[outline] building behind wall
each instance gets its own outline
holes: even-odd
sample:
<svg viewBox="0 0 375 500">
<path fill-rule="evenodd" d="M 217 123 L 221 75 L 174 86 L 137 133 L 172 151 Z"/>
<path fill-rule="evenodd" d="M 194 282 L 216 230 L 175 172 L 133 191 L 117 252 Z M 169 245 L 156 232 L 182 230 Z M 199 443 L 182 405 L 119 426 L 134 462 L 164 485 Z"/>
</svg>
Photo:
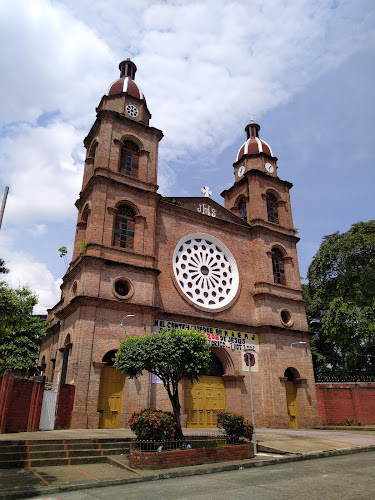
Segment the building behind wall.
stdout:
<svg viewBox="0 0 375 500">
<path fill-rule="evenodd" d="M 259 137 L 260 126 L 252 122 L 245 128 L 247 136 L 233 164 L 235 183 L 222 193 L 225 208 L 208 197 L 161 197 L 157 187 L 158 144 L 163 136 L 161 131 L 149 125 L 150 115 L 144 95 L 134 80 L 136 67 L 129 59 L 120 63 L 120 76 L 99 103 L 96 120 L 83 143 L 87 151 L 81 192 L 77 201 L 78 217 L 73 258 L 63 279 L 61 300 L 49 311 L 50 326 L 47 339 L 41 349 L 40 360 L 44 355 L 45 373 L 49 381 L 73 384 L 76 388 L 72 425 L 76 428 L 126 427 L 131 413 L 147 407 L 170 409 L 164 387 L 148 372 L 136 380 L 130 380 L 113 367 L 113 357 L 123 332 L 137 336 L 173 326 L 195 326 L 204 331 L 211 342 L 211 371 L 197 383 L 182 382 L 180 389 L 183 425 L 194 427 L 215 426 L 215 415 L 218 409 L 242 412 L 250 419 L 248 369 L 244 358 L 245 348 L 254 353 L 253 380 L 256 425 L 269 427 L 314 426 L 319 423 L 305 306 L 302 296 L 289 192 L 292 184 L 278 178 L 277 159 L 269 145 Z"/>
</svg>

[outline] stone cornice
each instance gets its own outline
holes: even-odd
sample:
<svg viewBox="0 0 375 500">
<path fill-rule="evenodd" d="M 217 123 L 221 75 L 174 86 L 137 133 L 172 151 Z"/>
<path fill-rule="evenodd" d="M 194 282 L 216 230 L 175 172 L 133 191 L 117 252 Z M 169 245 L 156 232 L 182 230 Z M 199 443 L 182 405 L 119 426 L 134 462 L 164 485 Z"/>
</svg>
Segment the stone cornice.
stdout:
<svg viewBox="0 0 375 500">
<path fill-rule="evenodd" d="M 262 219 L 253 219 L 249 222 L 254 230 L 261 229 L 273 234 L 275 233 L 279 236 L 281 235 L 287 239 L 292 240 L 296 243 L 301 239 L 295 235 L 293 230 L 277 224 L 271 223 Z M 293 232 L 293 234 L 290 233 Z"/>
<path fill-rule="evenodd" d="M 247 178 L 254 176 L 259 176 L 270 181 L 270 184 L 280 184 L 285 186 L 289 189 L 293 188 L 293 184 L 288 181 L 283 180 L 277 177 L 272 177 L 264 172 L 260 170 L 254 169 L 249 169 L 245 174 L 243 178 L 239 181 L 234 184 L 229 188 L 221 192 L 221 196 L 225 198 L 229 194 L 239 185 L 245 183 Z M 255 154 L 250 156 L 256 156 Z M 260 155 L 262 154 L 264 153 L 260 153 Z"/>
<path fill-rule="evenodd" d="M 148 183 L 137 179 L 133 179 L 120 173 L 117 173 L 103 167 L 99 167 L 95 169 L 93 174 L 84 188 L 80 193 L 80 198 L 74 203 L 78 210 L 82 207 L 93 190 L 94 186 L 98 183 L 116 184 L 131 190 L 150 196 L 161 197 L 161 195 L 157 193 L 158 186 L 152 183 Z"/>
<path fill-rule="evenodd" d="M 105 309 L 118 310 L 123 310 L 124 306 L 124 301 L 117 299 L 109 299 L 105 298 L 88 296 L 76 296 L 64 307 L 55 312 L 55 316 L 59 319 L 64 319 L 68 317 L 80 307 L 101 307 Z M 126 300 L 127 307 L 130 306 L 135 310 L 139 310 L 143 311 L 147 310 L 155 312 L 159 311 L 158 307 L 145 304 L 134 303 L 130 300 Z"/>
<path fill-rule="evenodd" d="M 275 299 L 281 299 L 282 301 L 289 302 L 297 303 L 303 306 L 307 306 L 308 302 L 303 299 L 299 299 L 291 297 L 290 297 L 280 294 L 269 292 L 258 292 L 260 293 L 255 293 L 253 296 L 254 300 L 258 300 L 262 298 Z M 286 291 L 288 290 L 286 287 Z"/>
<path fill-rule="evenodd" d="M 125 115 L 113 110 L 99 109 L 101 102 L 97 109 L 97 114 L 96 119 L 93 125 L 88 134 L 84 140 L 84 144 L 86 148 L 91 144 L 92 138 L 92 132 L 99 123 L 104 119 L 110 119 L 119 121 L 128 125 L 133 128 L 134 127 L 140 131 L 153 135 L 160 141 L 163 137 L 163 132 L 155 127 L 151 127 L 140 122 L 138 122 L 127 117 Z"/>
<path fill-rule="evenodd" d="M 89 263 L 103 262 L 107 265 L 115 265 L 130 268 L 138 271 L 151 272 L 155 274 L 160 274 L 161 271 L 152 267 L 144 266 L 140 266 L 133 264 L 129 263 L 125 263 L 117 260 L 113 260 L 105 257 L 101 257 L 86 255 L 79 255 L 71 265 L 72 266 L 65 274 L 63 278 L 63 283 L 66 283 L 72 280 L 85 266 L 91 264 Z M 104 245 L 88 244 L 88 246 L 93 245 L 102 247 L 106 248 Z M 144 254 L 135 254 L 134 252 L 130 252 L 133 254 L 142 256 Z M 116 247 L 110 247 L 112 249 Z"/>
</svg>

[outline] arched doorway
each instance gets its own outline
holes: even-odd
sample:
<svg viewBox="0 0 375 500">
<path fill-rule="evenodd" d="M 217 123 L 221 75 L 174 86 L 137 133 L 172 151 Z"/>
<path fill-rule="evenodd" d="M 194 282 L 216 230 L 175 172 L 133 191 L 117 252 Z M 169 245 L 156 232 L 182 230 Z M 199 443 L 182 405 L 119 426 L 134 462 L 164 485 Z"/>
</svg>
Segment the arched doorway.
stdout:
<svg viewBox="0 0 375 500">
<path fill-rule="evenodd" d="M 194 427 L 198 428 L 211 427 L 216 427 L 216 415 L 219 410 L 225 410 L 225 389 L 222 377 L 224 371 L 220 360 L 211 351 L 210 368 L 208 374 L 192 384 L 188 381 L 185 382 L 185 410 L 187 414 L 187 427 Z"/>
<path fill-rule="evenodd" d="M 106 353 L 102 360 L 105 365 L 101 370 L 98 404 L 98 410 L 100 413 L 99 424 L 99 428 L 119 428 L 122 408 L 123 394 L 124 376 L 122 372 L 118 370 L 113 366 L 114 362 L 114 357 L 117 351 L 113 350 Z"/>
<path fill-rule="evenodd" d="M 297 396 L 297 392 L 296 388 L 295 379 L 299 376 L 296 374 L 296 370 L 292 368 L 288 368 L 283 375 L 288 379 L 285 381 L 286 395 L 288 413 L 290 418 L 290 423 L 291 427 L 298 427 L 298 417 Z"/>
</svg>

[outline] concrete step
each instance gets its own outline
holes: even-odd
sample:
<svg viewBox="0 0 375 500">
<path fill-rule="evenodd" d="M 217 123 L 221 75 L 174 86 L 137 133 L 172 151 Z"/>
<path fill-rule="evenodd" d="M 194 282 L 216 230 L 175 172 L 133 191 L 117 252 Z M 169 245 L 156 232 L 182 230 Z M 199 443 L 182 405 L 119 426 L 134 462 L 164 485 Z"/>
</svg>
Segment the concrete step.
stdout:
<svg viewBox="0 0 375 500">
<path fill-rule="evenodd" d="M 19 441 L 17 445 L 6 446 L 8 442 L 2 442 L 0 448 L 0 469 L 33 466 L 30 464 L 52 465 L 56 465 L 60 464 L 65 465 L 70 461 L 71 464 L 76 463 L 90 463 L 101 462 L 106 456 L 113 455 L 120 455 L 127 456 L 129 453 L 130 443 L 130 439 L 102 439 L 98 440 L 90 439 L 73 440 L 56 440 L 40 441 L 36 440 L 24 442 Z"/>
</svg>

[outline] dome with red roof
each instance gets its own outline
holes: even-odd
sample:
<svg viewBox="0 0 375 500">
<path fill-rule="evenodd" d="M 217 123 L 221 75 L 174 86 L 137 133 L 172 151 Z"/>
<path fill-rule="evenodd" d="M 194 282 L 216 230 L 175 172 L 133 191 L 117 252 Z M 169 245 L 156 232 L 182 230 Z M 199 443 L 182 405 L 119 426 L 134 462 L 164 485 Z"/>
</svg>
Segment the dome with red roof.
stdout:
<svg viewBox="0 0 375 500">
<path fill-rule="evenodd" d="M 247 133 L 247 139 L 245 143 L 241 147 L 238 152 L 237 156 L 236 161 L 240 160 L 244 155 L 249 154 L 255 154 L 264 153 L 268 155 L 273 157 L 273 153 L 271 147 L 266 141 L 259 139 L 258 135 L 259 135 L 260 126 L 252 121 L 245 129 Z"/>
<path fill-rule="evenodd" d="M 135 64 L 129 59 L 121 62 L 119 66 L 120 72 L 120 78 L 111 84 L 107 93 L 108 96 L 111 96 L 123 93 L 125 92 L 134 97 L 142 100 L 146 100 L 144 95 L 142 91 L 139 86 L 135 83 L 134 78 L 137 68 Z"/>
</svg>

